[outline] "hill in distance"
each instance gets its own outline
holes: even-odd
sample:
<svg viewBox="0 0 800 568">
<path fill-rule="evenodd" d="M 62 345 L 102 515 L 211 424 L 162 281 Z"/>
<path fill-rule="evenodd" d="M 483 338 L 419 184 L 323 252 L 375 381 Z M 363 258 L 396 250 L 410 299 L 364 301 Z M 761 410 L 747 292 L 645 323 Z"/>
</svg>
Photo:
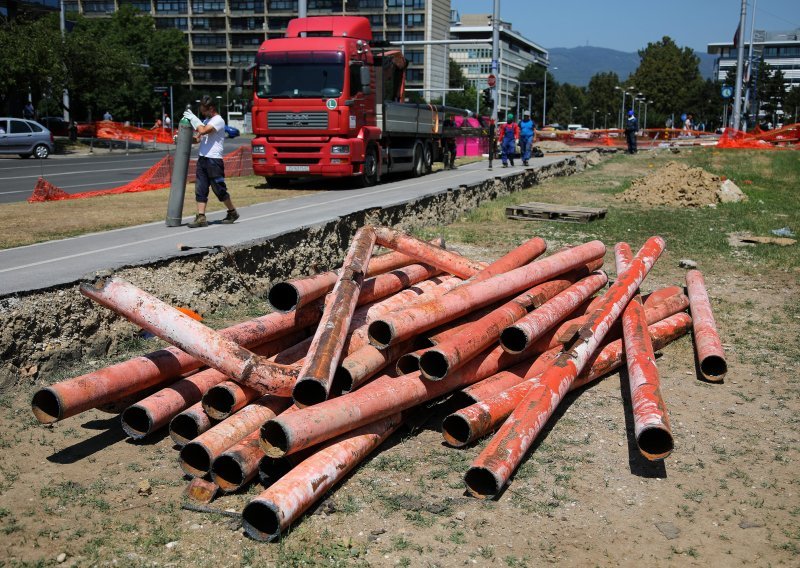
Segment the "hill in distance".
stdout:
<svg viewBox="0 0 800 568">
<path fill-rule="evenodd" d="M 637 52 L 629 53 L 601 47 L 582 46 L 571 48 L 548 48 L 550 58 L 551 68 L 559 67 L 551 73 L 560 83 L 568 83 L 578 86 L 586 86 L 593 75 L 602 72 L 616 72 L 622 81 L 635 71 L 639 64 L 639 57 Z M 694 51 L 700 59 L 700 73 L 704 79 L 712 77 L 715 57 L 705 53 Z"/>
</svg>

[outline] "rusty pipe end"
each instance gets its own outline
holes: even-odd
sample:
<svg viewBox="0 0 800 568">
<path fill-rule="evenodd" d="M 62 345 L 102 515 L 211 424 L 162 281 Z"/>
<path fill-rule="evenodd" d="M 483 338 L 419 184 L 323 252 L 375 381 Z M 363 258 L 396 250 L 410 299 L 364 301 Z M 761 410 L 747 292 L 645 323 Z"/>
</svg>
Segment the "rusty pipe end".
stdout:
<svg viewBox="0 0 800 568">
<path fill-rule="evenodd" d="M 172 419 L 169 426 L 170 437 L 176 445 L 183 447 L 200 434 L 197 422 L 190 415 L 179 414 Z"/>
<path fill-rule="evenodd" d="M 450 398 L 448 402 L 451 408 L 459 410 L 480 402 L 481 401 L 468 392 L 461 390 L 463 391 L 456 391 Z"/>
<path fill-rule="evenodd" d="M 46 387 L 36 392 L 33 397 L 31 404 L 33 414 L 38 421 L 43 424 L 47 424 L 55 422 L 65 418 L 63 415 L 63 404 L 61 399 L 56 391 L 50 387 Z"/>
<path fill-rule="evenodd" d="M 255 499 L 246 505 L 242 513 L 242 523 L 245 531 L 249 537 L 262 542 L 269 542 L 274 540 L 280 536 L 280 512 L 274 504 L 268 501 L 260 499 Z"/>
<path fill-rule="evenodd" d="M 450 362 L 445 354 L 434 349 L 423 352 L 418 362 L 419 369 L 424 378 L 433 381 L 438 381 L 444 379 L 448 374 L 450 370 Z"/>
<path fill-rule="evenodd" d="M 266 455 L 273 458 L 278 458 L 287 455 L 289 447 L 289 433 L 286 431 L 281 423 L 274 419 L 268 421 L 261 427 L 260 442 L 260 446 Z"/>
<path fill-rule="evenodd" d="M 154 425 L 154 421 L 148 409 L 138 405 L 131 405 L 122 412 L 121 419 L 121 425 L 126 434 L 135 440 L 139 440 L 145 437 L 153 431 Z"/>
<path fill-rule="evenodd" d="M 223 420 L 231 415 L 236 401 L 234 395 L 227 389 L 218 385 L 208 390 L 202 397 L 202 405 L 203 409 L 208 416 L 216 420 Z"/>
<path fill-rule="evenodd" d="M 375 320 L 369 324 L 367 331 L 370 343 L 378 349 L 383 349 L 388 348 L 395 336 L 395 331 L 393 325 L 389 322 L 381 320 Z"/>
<path fill-rule="evenodd" d="M 79 291 L 84 295 L 91 297 L 91 295 L 101 291 L 112 281 L 114 280 L 114 276 L 101 276 L 92 281 L 82 282 L 79 286 Z"/>
<path fill-rule="evenodd" d="M 491 498 L 499 494 L 503 486 L 503 481 L 497 477 L 491 469 L 480 466 L 472 466 L 467 471 L 464 478 L 467 490 L 472 496 L 481 499 Z"/>
<path fill-rule="evenodd" d="M 331 386 L 331 396 L 337 396 L 351 392 L 354 386 L 354 379 L 350 369 L 340 364 L 335 371 Z"/>
<path fill-rule="evenodd" d="M 673 437 L 669 429 L 664 427 L 656 426 L 646 428 L 641 431 L 637 439 L 637 444 L 641 454 L 650 461 L 663 460 L 671 454 L 674 448 L 674 442 Z"/>
<path fill-rule="evenodd" d="M 458 414 L 450 414 L 443 420 L 442 427 L 442 434 L 446 442 L 453 447 L 463 447 L 470 443 L 475 438 L 470 423 L 462 416 Z"/>
<path fill-rule="evenodd" d="M 269 289 L 267 300 L 271 307 L 276 311 L 283 313 L 289 312 L 297 309 L 300 301 L 300 293 L 294 284 L 287 282 L 278 282 Z"/>
<path fill-rule="evenodd" d="M 213 481 L 219 486 L 221 490 L 227 493 L 233 492 L 242 488 L 249 480 L 244 466 L 236 454 L 222 454 L 213 461 L 211 468 L 211 476 Z"/>
<path fill-rule="evenodd" d="M 727 372 L 727 365 L 726 361 L 723 357 L 716 355 L 708 355 L 699 362 L 700 372 L 705 379 L 712 382 L 722 382 Z"/>
<path fill-rule="evenodd" d="M 291 460 L 288 457 L 274 458 L 265 455 L 259 462 L 258 471 L 259 480 L 266 488 L 289 472 L 294 466 Z"/>
<path fill-rule="evenodd" d="M 179 462 L 182 469 L 186 474 L 195 477 L 202 477 L 206 475 L 210 472 L 212 464 L 212 457 L 206 448 L 201 444 L 194 442 L 188 442 L 181 450 L 179 456 Z"/>
<path fill-rule="evenodd" d="M 328 399 L 328 391 L 323 383 L 316 378 L 308 377 L 304 377 L 296 382 L 292 391 L 292 396 L 296 405 L 302 407 L 309 406 L 323 402 Z"/>
<path fill-rule="evenodd" d="M 504 329 L 501 333 L 499 340 L 500 344 L 504 351 L 511 354 L 516 354 L 522 352 L 528 344 L 529 339 L 527 333 L 518 327 L 511 326 Z"/>
<path fill-rule="evenodd" d="M 418 353 L 413 352 L 405 354 L 398 358 L 396 365 L 396 371 L 402 375 L 413 373 L 420 370 L 419 364 L 420 356 Z"/>
</svg>

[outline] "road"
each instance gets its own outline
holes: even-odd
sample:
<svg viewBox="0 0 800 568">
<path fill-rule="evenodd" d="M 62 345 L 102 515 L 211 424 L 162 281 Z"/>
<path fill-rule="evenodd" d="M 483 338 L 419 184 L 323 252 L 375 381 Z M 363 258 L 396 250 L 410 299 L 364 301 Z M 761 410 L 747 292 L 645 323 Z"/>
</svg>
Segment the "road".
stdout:
<svg viewBox="0 0 800 568">
<path fill-rule="evenodd" d="M 488 179 L 519 174 L 521 167 L 488 171 L 485 161 L 464 166 L 454 171 L 441 171 L 424 177 L 391 181 L 370 188 L 330 191 L 239 208 L 242 218 L 234 225 L 220 225 L 218 219 L 222 213 L 212 215 L 210 227 L 200 229 L 188 229 L 184 226 L 168 228 L 163 221 L 9 249 L 0 250 L 0 296 L 74 282 L 89 272 L 160 261 L 190 254 L 178 250 L 178 243 L 194 247 L 222 246 L 227 247 L 266 240 L 286 232 L 327 222 L 354 212 L 408 203 L 424 197 L 440 195 L 460 186 L 467 186 Z M 568 160 L 570 156 L 547 156 L 531 160 L 532 167 L 536 169 Z"/>
<path fill-rule="evenodd" d="M 133 151 L 127 156 L 123 150 L 116 149 L 111 153 L 106 148 L 96 149 L 92 155 L 52 155 L 47 160 L 23 159 L 16 156 L 0 156 L 0 204 L 24 201 L 31 195 L 37 180 L 40 176 L 69 193 L 75 193 L 113 188 L 130 182 L 166 155 L 167 151 Z M 249 145 L 252 138 L 240 137 L 235 139 L 227 140 L 225 144 L 226 153 L 233 151 L 243 145 Z"/>
</svg>

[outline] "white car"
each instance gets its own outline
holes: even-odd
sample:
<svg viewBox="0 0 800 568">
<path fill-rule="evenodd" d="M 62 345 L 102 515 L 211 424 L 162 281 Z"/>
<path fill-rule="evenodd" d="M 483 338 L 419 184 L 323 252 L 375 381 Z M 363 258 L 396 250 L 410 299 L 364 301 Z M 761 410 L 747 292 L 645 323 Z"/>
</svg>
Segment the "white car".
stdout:
<svg viewBox="0 0 800 568">
<path fill-rule="evenodd" d="M 577 127 L 573 132 L 573 138 L 578 139 L 589 140 L 593 138 L 594 136 L 593 132 L 589 129 L 584 127 Z"/>
</svg>

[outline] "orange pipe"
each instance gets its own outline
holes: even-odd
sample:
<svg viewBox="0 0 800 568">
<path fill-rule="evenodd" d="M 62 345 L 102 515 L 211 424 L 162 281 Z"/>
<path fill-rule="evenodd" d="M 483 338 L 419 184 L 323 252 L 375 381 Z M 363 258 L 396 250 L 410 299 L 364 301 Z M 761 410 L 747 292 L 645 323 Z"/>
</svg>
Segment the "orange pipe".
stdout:
<svg viewBox="0 0 800 568">
<path fill-rule="evenodd" d="M 377 244 L 408 255 L 421 262 L 435 266 L 441 270 L 462 278 L 468 278 L 480 272 L 483 268 L 481 264 L 457 254 L 388 227 L 374 227 L 377 238 Z"/>
<path fill-rule="evenodd" d="M 413 308 L 395 312 L 372 322 L 369 327 L 370 342 L 378 348 L 388 347 L 393 342 L 399 342 L 468 313 L 526 289 L 583 265 L 604 255 L 606 247 L 599 241 L 593 241 L 481 281 L 466 283 L 439 298 Z"/>
<path fill-rule="evenodd" d="M 276 397 L 267 394 L 256 401 L 187 443 L 181 450 L 179 460 L 180 466 L 187 475 L 198 477 L 203 477 L 209 473 L 214 459 L 252 432 L 257 430 L 263 423 L 279 414 L 291 405 L 291 400 L 284 397 Z"/>
<path fill-rule="evenodd" d="M 211 428 L 217 421 L 210 418 L 203 410 L 201 403 L 199 401 L 174 417 L 170 422 L 169 429 L 170 436 L 176 445 L 182 447 L 198 436 Z"/>
<path fill-rule="evenodd" d="M 209 389 L 202 397 L 201 401 L 204 411 L 212 418 L 216 420 L 224 420 L 251 402 L 259 398 L 259 394 L 256 390 L 240 385 L 234 381 L 226 380 Z M 211 369 L 210 371 L 226 378 L 223 374 Z"/>
<path fill-rule="evenodd" d="M 463 396 L 458 399 L 465 402 L 473 400 L 469 405 L 446 417 L 442 426 L 443 437 L 447 443 L 455 447 L 462 447 L 484 437 L 502 424 L 530 391 L 541 386 L 541 373 L 547 365 L 557 358 L 561 350 L 555 349 L 541 355 L 539 363 L 530 367 L 527 372 L 519 374 L 508 372 L 500 373 L 472 386 L 467 396 Z M 623 341 L 619 339 L 607 344 L 593 359 L 589 368 L 584 370 L 570 387 L 570 391 L 576 390 L 599 378 L 607 375 L 619 367 L 625 358 Z M 659 350 L 688 332 L 691 326 L 691 319 L 686 313 L 679 313 L 651 325 L 648 329 L 655 350 Z"/>
<path fill-rule="evenodd" d="M 466 489 L 476 497 L 484 498 L 499 493 L 523 459 L 531 445 L 563 397 L 603 340 L 612 324 L 616 321 L 665 247 L 664 239 L 652 236 L 645 244 L 631 263 L 629 270 L 619 276 L 607 291 L 585 325 L 581 328 L 573 345 L 553 362 L 542 374 L 541 381 L 543 389 L 532 389 L 514 410 L 489 444 L 474 461 L 465 476 Z"/>
<path fill-rule="evenodd" d="M 410 342 L 405 342 L 381 351 L 370 345 L 365 345 L 343 359 L 336 371 L 333 389 L 337 394 L 347 393 L 357 389 L 368 381 L 378 372 L 407 352 L 410 346 Z"/>
<path fill-rule="evenodd" d="M 306 406 L 326 400 L 330 392 L 334 374 L 341 358 L 347 334 L 351 323 L 363 280 L 365 270 L 375 244 L 376 235 L 372 227 L 363 227 L 356 232 L 341 270 L 339 279 L 330 295 L 327 299 L 325 309 L 299 373 L 298 379 L 293 389 L 292 396 L 298 406 Z"/>
<path fill-rule="evenodd" d="M 534 237 L 515 248 L 499 259 L 493 262 L 474 276 L 470 281 L 480 281 L 485 280 L 493 276 L 504 273 L 529 263 L 545 252 L 547 248 L 546 242 L 542 238 Z"/>
<path fill-rule="evenodd" d="M 636 294 L 626 308 L 621 317 L 634 424 L 634 433 L 640 453 L 650 461 L 664 459 L 673 451 L 674 443 L 665 402 L 660 390 L 660 377 L 655 361 L 655 352 L 648 329 L 645 312 L 640 296 Z M 615 249 L 617 272 L 622 273 L 628 269 L 632 253 L 628 243 L 621 242 L 616 244 Z"/>
<path fill-rule="evenodd" d="M 244 529 L 248 536 L 259 541 L 270 541 L 279 537 L 297 518 L 362 461 L 397 429 L 401 423 L 401 414 L 395 414 L 347 434 L 325 446 L 295 467 L 249 503 L 244 509 L 242 515 Z"/>
<path fill-rule="evenodd" d="M 687 290 L 693 322 L 694 341 L 701 374 L 707 380 L 713 382 L 722 382 L 727 372 L 727 364 L 702 273 L 697 270 L 689 270 L 686 275 Z"/>
</svg>

